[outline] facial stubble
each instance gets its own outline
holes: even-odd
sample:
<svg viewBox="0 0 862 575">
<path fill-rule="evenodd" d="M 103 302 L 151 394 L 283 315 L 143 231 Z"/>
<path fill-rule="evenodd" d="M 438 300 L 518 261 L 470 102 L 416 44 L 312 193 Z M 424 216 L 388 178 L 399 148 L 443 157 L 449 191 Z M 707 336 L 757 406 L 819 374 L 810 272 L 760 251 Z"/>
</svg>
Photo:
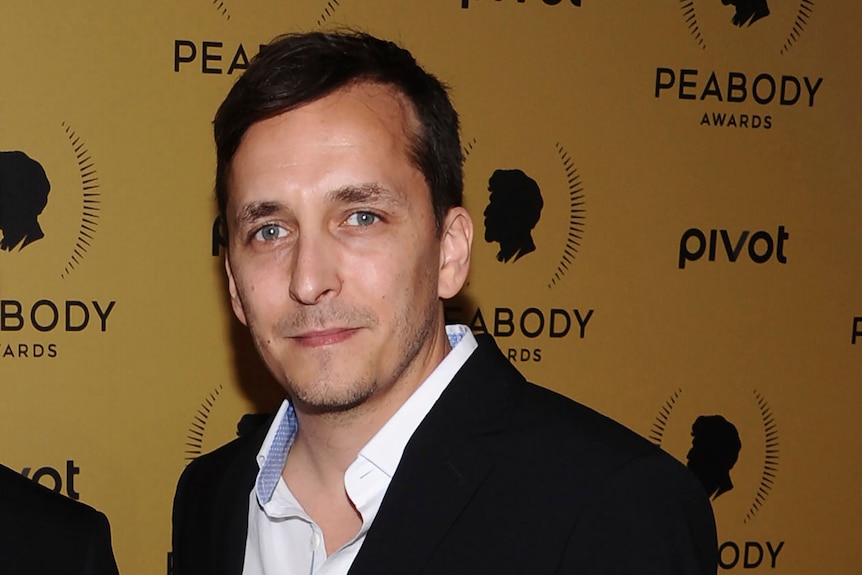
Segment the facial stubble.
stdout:
<svg viewBox="0 0 862 575">
<path fill-rule="evenodd" d="M 431 341 L 432 331 L 436 327 L 435 316 L 439 300 L 427 302 L 423 309 L 403 307 L 393 319 L 396 329 L 391 337 L 397 340 L 396 363 L 393 369 L 385 370 L 387 358 L 374 354 L 371 349 L 366 362 L 361 356 L 345 359 L 337 348 L 323 347 L 315 351 L 314 361 L 318 364 L 314 381 L 301 381 L 289 365 L 285 365 L 276 348 L 262 338 L 254 318 L 250 318 L 250 328 L 256 347 L 270 370 L 283 387 L 296 408 L 309 414 L 342 416 L 364 405 L 381 390 L 390 389 L 409 376 L 422 350 Z M 361 330 L 376 330 L 381 323 L 371 308 L 347 308 L 339 306 L 325 308 L 301 308 L 278 322 L 275 327 L 275 338 L 281 339 L 316 328 L 320 329 L 333 325 L 362 325 Z M 357 367 L 364 366 L 368 373 L 352 375 L 346 374 L 353 358 Z M 381 342 L 381 348 L 387 343 Z"/>
</svg>

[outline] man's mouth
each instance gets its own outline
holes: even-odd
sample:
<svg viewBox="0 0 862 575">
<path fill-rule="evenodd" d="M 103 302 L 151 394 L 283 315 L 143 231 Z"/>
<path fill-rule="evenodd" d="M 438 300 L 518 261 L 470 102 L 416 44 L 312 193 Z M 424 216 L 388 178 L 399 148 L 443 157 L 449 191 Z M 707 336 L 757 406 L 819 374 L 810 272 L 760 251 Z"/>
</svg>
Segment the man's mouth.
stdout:
<svg viewBox="0 0 862 575">
<path fill-rule="evenodd" d="M 338 327 L 340 328 L 330 328 L 319 330 L 308 331 L 294 336 L 289 337 L 302 346 L 307 347 L 318 347 L 340 343 L 350 338 L 358 332 L 360 328 Z"/>
</svg>

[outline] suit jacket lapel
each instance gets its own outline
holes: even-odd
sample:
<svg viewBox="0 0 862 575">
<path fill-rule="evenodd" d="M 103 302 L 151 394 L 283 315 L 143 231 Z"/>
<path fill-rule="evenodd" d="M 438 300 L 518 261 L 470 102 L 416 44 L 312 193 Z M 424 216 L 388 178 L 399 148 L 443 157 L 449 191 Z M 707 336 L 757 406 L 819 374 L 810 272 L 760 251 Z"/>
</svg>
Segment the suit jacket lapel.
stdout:
<svg viewBox="0 0 862 575">
<path fill-rule="evenodd" d="M 217 513 L 224 513 L 225 517 L 218 522 L 224 521 L 225 528 L 222 532 L 224 539 L 216 543 L 215 555 L 224 553 L 224 559 L 216 563 L 215 568 L 224 569 L 224 575 L 241 575 L 243 567 L 247 535 L 249 507 L 249 495 L 254 486 L 254 482 L 257 471 L 253 466 L 235 470 L 235 476 L 231 481 L 234 485 L 227 494 L 229 499 L 225 503 L 224 510 Z"/>
<path fill-rule="evenodd" d="M 214 520 L 211 525 L 217 530 L 213 535 L 212 561 L 213 573 L 220 575 L 242 575 L 248 528 L 249 498 L 259 470 L 257 465 L 256 456 L 272 421 L 271 416 L 249 439 L 242 447 L 242 454 L 235 458 L 236 464 L 227 469 L 221 483 L 216 501 L 216 507 L 213 511 Z"/>
<path fill-rule="evenodd" d="M 350 571 L 351 575 L 379 575 L 383 573 L 419 573 L 460 512 L 491 470 L 492 462 L 477 445 L 477 438 L 496 434 L 507 425 L 513 406 L 513 391 L 523 379 L 508 363 L 490 338 L 478 338 L 481 343 L 447 388 L 410 440 L 373 524 Z"/>
</svg>

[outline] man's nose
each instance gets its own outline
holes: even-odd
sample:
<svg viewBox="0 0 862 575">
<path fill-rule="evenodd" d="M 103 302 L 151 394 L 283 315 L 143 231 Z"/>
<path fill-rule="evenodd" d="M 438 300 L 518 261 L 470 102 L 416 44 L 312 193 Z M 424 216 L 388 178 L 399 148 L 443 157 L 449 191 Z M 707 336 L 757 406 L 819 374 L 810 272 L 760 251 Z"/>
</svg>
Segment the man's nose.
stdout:
<svg viewBox="0 0 862 575">
<path fill-rule="evenodd" d="M 339 292 L 341 283 L 337 268 L 337 259 L 334 252 L 334 239 L 322 234 L 314 235 L 301 235 L 296 244 L 290 278 L 289 292 L 292 299 L 302 304 L 313 305 Z"/>
</svg>

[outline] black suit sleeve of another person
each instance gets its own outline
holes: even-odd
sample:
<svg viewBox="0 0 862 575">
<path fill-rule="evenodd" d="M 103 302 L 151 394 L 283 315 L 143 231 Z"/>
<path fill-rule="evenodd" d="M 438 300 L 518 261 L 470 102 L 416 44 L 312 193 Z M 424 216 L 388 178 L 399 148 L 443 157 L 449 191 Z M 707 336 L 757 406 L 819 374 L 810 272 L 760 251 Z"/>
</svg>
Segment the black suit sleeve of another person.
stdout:
<svg viewBox="0 0 862 575">
<path fill-rule="evenodd" d="M 87 575 L 118 575 L 118 569 L 112 552 L 110 526 L 107 518 L 102 513 L 96 512 L 92 517 L 92 528 L 89 532 L 89 540 L 83 573 Z"/>
<path fill-rule="evenodd" d="M 7 468 L 0 466 L 0 573 L 19 575 L 117 575 L 118 571 L 112 550 L 110 527 L 105 515 L 84 504 L 74 501 L 41 486 Z"/>
</svg>

